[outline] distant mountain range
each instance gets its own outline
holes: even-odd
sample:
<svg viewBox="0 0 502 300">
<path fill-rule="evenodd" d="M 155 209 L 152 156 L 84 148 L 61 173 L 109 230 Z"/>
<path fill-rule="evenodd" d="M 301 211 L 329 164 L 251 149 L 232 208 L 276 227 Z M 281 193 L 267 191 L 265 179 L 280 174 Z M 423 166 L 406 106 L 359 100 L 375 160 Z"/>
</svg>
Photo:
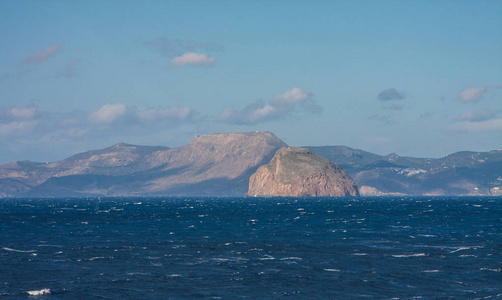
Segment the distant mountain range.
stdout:
<svg viewBox="0 0 502 300">
<path fill-rule="evenodd" d="M 80 153 L 63 160 L 49 163 L 21 161 L 0 165 L 0 197 L 66 197 L 89 196 L 243 196 L 248 190 L 249 178 L 262 165 L 268 164 L 277 150 L 288 145 L 269 132 L 252 132 L 248 133 L 214 134 L 195 137 L 188 145 L 178 148 L 139 146 L 120 143 L 105 149 Z M 439 159 L 401 157 L 395 154 L 383 156 L 343 146 L 326 146 L 322 147 L 306 147 L 314 153 L 323 156 L 343 168 L 357 184 L 361 195 L 502 195 L 502 151 L 478 152 L 458 152 Z"/>
<path fill-rule="evenodd" d="M 401 157 L 396 154 L 382 156 L 361 150 L 354 149 L 344 146 L 324 146 L 322 147 L 307 147 L 313 152 L 325 157 L 338 164 L 354 179 L 362 195 L 480 195 L 502 195 L 502 150 L 486 152 L 458 152 L 438 159 L 405 157 Z"/>
</svg>

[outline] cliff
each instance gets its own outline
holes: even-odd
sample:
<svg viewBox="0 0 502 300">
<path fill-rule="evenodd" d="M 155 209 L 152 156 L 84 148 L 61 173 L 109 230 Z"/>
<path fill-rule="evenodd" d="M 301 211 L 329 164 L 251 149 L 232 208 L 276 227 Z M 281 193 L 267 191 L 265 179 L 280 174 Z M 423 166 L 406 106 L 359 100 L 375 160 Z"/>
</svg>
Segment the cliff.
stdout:
<svg viewBox="0 0 502 300">
<path fill-rule="evenodd" d="M 337 165 L 325 158 L 313 153 L 306 148 L 284 147 L 277 151 L 275 155 L 269 163 L 258 168 L 257 172 L 252 175 L 249 181 L 249 185 L 248 196 L 358 196 L 358 191 L 356 185 L 349 175 Z"/>
</svg>

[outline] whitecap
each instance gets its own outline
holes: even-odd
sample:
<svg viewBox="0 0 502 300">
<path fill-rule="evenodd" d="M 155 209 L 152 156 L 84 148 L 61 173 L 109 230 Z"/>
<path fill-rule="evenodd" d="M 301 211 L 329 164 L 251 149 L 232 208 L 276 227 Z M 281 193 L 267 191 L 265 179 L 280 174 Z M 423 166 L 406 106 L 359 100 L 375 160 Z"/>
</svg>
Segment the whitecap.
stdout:
<svg viewBox="0 0 502 300">
<path fill-rule="evenodd" d="M 93 257 L 87 260 L 92 261 L 98 259 L 103 259 L 106 257 Z"/>
<path fill-rule="evenodd" d="M 480 268 L 480 270 L 485 271 L 501 272 L 502 271 L 502 267 L 501 269 L 500 267 L 496 269 L 490 268 Z"/>
<path fill-rule="evenodd" d="M 7 251 L 23 253 L 33 253 L 37 251 L 35 250 L 20 250 L 6 247 L 2 247 L 1 249 Z"/>
<path fill-rule="evenodd" d="M 151 275 L 151 273 L 143 272 L 130 272 L 125 275 L 130 276 L 134 276 L 138 275 L 143 276 L 147 276 Z"/>
<path fill-rule="evenodd" d="M 404 254 L 396 255 L 392 255 L 392 257 L 401 258 L 418 257 L 426 256 L 426 254 L 424 253 L 417 253 L 413 254 Z"/>
<path fill-rule="evenodd" d="M 462 246 L 464 247 L 459 247 L 456 249 L 449 252 L 450 254 L 453 253 L 460 251 L 467 250 L 471 249 L 471 248 L 475 249 L 478 248 L 482 248 L 482 246 Z"/>
<path fill-rule="evenodd" d="M 231 259 L 225 258 L 212 258 L 212 260 L 219 262 L 226 262 L 230 260 Z"/>
<path fill-rule="evenodd" d="M 272 256 L 268 255 L 267 255 L 264 257 L 259 258 L 259 260 L 275 260 L 276 258 Z"/>
<path fill-rule="evenodd" d="M 279 259 L 281 260 L 302 260 L 302 258 L 296 257 L 286 257 L 284 258 Z"/>
<path fill-rule="evenodd" d="M 25 292 L 32 296 L 36 296 L 50 294 L 50 289 L 46 288 L 45 289 L 37 290 L 33 290 Z"/>
<path fill-rule="evenodd" d="M 441 271 L 438 270 L 424 270 L 421 272 L 428 273 L 436 273 Z"/>
<path fill-rule="evenodd" d="M 352 255 L 357 256 L 365 256 L 369 254 L 367 253 L 352 253 Z"/>
<path fill-rule="evenodd" d="M 333 272 L 340 272 L 340 270 L 338 269 L 323 269 L 324 271 Z"/>
</svg>

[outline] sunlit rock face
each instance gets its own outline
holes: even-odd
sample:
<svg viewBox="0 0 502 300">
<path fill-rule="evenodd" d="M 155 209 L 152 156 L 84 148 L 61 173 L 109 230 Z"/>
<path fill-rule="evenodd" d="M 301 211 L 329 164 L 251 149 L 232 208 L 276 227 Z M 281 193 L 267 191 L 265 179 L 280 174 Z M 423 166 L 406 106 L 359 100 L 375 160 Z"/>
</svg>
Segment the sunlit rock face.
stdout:
<svg viewBox="0 0 502 300">
<path fill-rule="evenodd" d="M 248 196 L 280 196 L 291 197 L 314 196 L 359 196 L 358 191 L 355 183 L 346 172 L 337 165 L 325 158 L 313 153 L 309 150 L 304 148 L 289 147 L 285 147 L 278 150 L 275 155 L 269 163 L 260 167 L 250 178 L 249 185 Z"/>
</svg>

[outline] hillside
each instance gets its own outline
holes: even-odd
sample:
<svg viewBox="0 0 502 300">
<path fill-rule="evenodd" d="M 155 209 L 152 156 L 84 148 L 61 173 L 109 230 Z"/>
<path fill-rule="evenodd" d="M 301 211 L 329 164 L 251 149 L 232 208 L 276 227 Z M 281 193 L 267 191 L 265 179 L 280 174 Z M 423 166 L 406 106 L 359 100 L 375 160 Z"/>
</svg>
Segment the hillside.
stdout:
<svg viewBox="0 0 502 300">
<path fill-rule="evenodd" d="M 471 152 L 467 151 L 459 152 L 437 159 L 405 157 L 401 157 L 396 154 L 382 156 L 367 152 L 342 146 L 326 146 L 322 147 L 308 147 L 311 151 L 338 163 L 354 180 L 358 186 L 362 195 L 495 195 L 502 195 L 502 150 L 486 152 Z"/>
<path fill-rule="evenodd" d="M 269 163 L 278 149 L 288 146 L 270 132 L 250 132 L 246 133 L 226 133 L 197 136 L 187 145 L 177 148 L 170 148 L 158 146 L 141 146 L 119 143 L 105 149 L 80 153 L 60 161 L 45 163 L 26 161 L 18 161 L 0 165 L 0 197 L 134 196 L 241 196 L 248 192 L 250 176 L 261 166 Z M 344 146 L 305 147 L 339 166 L 355 181 L 361 195 L 502 195 L 502 151 L 476 152 L 462 151 L 438 159 L 406 157 L 392 154 L 384 156 Z M 305 172 L 316 165 L 316 159 L 300 167 Z"/>
<path fill-rule="evenodd" d="M 195 137 L 188 145 L 178 148 L 138 146 L 121 143 L 105 149 L 86 152 L 74 155 L 64 160 L 51 163 L 15 162 L 0 166 L 0 196 L 34 196 L 38 197 L 53 196 L 90 196 L 101 195 L 106 196 L 159 195 L 223 195 L 228 196 L 237 195 L 242 196 L 247 190 L 249 177 L 261 165 L 268 162 L 277 149 L 287 145 L 269 132 L 252 132 L 250 133 L 214 134 Z"/>
</svg>

